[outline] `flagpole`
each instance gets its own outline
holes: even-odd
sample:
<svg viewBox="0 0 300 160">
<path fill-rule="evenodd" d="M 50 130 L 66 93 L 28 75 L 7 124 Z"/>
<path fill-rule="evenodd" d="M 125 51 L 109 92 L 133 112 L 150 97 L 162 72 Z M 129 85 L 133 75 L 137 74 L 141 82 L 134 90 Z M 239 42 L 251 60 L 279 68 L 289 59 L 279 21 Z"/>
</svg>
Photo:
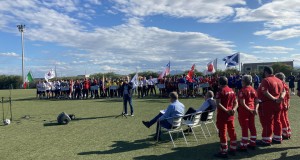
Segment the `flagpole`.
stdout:
<svg viewBox="0 0 300 160">
<path fill-rule="evenodd" d="M 240 52 L 238 53 L 239 59 L 239 68 L 240 72 L 242 72 L 241 65 Z"/>
<path fill-rule="evenodd" d="M 171 67 L 170 60 L 170 56 L 169 59 L 169 68 L 170 72 L 169 70 L 169 75 L 171 78 Z"/>
<path fill-rule="evenodd" d="M 218 58 L 216 58 L 216 64 L 215 71 L 217 71 L 218 67 Z"/>
<path fill-rule="evenodd" d="M 20 33 L 21 31 L 21 36 L 22 50 L 22 84 L 23 86 L 25 82 L 24 67 L 24 53 L 25 55 L 24 50 L 24 35 L 25 25 L 21 24 L 22 25 L 17 25 L 17 26 L 19 30 Z"/>
<path fill-rule="evenodd" d="M 55 78 L 57 78 L 57 74 L 56 65 L 55 66 Z"/>
</svg>

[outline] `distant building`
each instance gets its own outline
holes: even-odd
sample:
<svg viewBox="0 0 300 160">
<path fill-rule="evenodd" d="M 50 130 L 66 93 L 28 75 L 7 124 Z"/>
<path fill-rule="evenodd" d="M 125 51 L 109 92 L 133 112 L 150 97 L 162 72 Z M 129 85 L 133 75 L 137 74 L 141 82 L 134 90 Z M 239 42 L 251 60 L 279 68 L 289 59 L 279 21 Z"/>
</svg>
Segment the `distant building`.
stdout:
<svg viewBox="0 0 300 160">
<path fill-rule="evenodd" d="M 78 78 L 89 78 L 91 76 L 88 74 L 86 75 L 77 75 Z"/>
<path fill-rule="evenodd" d="M 284 61 L 280 62 L 270 62 L 254 63 L 247 63 L 243 64 L 242 69 L 242 73 L 247 73 L 251 72 L 251 73 L 255 72 L 258 73 L 262 71 L 265 66 L 270 66 L 270 68 L 273 64 L 278 63 L 282 63 L 292 67 L 293 69 L 293 61 Z"/>
</svg>

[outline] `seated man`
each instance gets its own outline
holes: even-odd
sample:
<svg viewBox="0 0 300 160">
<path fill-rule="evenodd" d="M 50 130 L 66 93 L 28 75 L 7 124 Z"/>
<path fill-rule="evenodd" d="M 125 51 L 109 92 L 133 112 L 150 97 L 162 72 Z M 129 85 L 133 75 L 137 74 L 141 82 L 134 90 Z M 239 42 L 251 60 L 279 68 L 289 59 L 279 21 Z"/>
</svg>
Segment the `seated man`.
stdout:
<svg viewBox="0 0 300 160">
<path fill-rule="evenodd" d="M 214 99 L 213 100 L 214 94 L 211 90 L 209 91 L 205 94 L 205 101 L 197 110 L 191 107 L 189 108 L 185 114 L 185 115 L 189 115 L 190 116 L 186 116 L 182 119 L 186 120 L 191 118 L 191 114 L 194 113 L 203 112 L 205 112 L 201 114 L 201 121 L 205 121 L 206 120 L 208 115 L 208 111 L 214 111 L 216 108 L 216 103 Z"/>
<path fill-rule="evenodd" d="M 148 128 L 150 128 L 154 123 L 158 122 L 157 125 L 156 132 L 156 136 L 154 137 L 155 141 L 156 139 L 160 139 L 161 132 L 160 127 L 163 127 L 167 129 L 171 129 L 173 122 L 172 116 L 173 117 L 178 117 L 183 116 L 185 107 L 182 103 L 178 101 L 178 94 L 175 92 L 171 92 L 169 96 L 170 96 L 170 101 L 171 103 L 166 110 L 162 111 L 155 117 L 150 121 L 142 121 L 144 125 Z M 159 123 L 161 125 L 159 126 Z"/>
</svg>

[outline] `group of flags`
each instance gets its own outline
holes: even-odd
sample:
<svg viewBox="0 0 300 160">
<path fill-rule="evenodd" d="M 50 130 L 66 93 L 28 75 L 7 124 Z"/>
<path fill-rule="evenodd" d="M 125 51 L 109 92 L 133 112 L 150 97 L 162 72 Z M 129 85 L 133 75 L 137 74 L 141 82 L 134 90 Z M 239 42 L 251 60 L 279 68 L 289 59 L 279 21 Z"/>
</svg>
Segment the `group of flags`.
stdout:
<svg viewBox="0 0 300 160">
<path fill-rule="evenodd" d="M 225 66 L 227 67 L 231 67 L 239 65 L 240 61 L 240 53 L 238 52 L 231 55 L 224 57 L 223 60 L 225 62 Z M 212 74 L 216 72 L 217 68 L 217 58 L 208 63 L 207 66 L 206 74 Z M 170 73 L 170 61 L 169 61 L 162 72 L 160 74 L 158 78 L 158 79 L 162 79 L 164 77 L 169 75 Z M 29 71 L 25 79 L 25 81 L 23 85 L 24 88 L 27 88 L 29 83 L 34 81 L 33 78 L 31 71 Z M 50 71 L 46 73 L 44 77 L 47 82 L 48 82 L 49 79 L 55 78 L 56 74 L 55 70 L 51 69 Z M 193 64 L 187 75 L 186 79 L 190 82 L 192 82 L 195 68 L 195 64 Z M 136 72 L 135 76 L 134 76 L 131 81 L 133 84 L 134 89 L 137 85 L 138 81 L 138 72 Z M 104 75 L 103 77 L 103 82 L 104 80 Z"/>
<path fill-rule="evenodd" d="M 236 66 L 240 64 L 240 53 L 238 52 L 231 55 L 227 56 L 222 59 L 225 63 L 226 68 L 227 67 L 231 67 Z M 217 70 L 217 58 L 207 63 L 207 65 L 205 73 L 207 75 L 215 73 Z M 165 76 L 169 75 L 170 71 L 170 61 L 166 66 L 166 67 L 163 71 L 159 76 L 158 79 L 162 79 Z M 193 81 L 192 76 L 193 78 L 195 68 L 195 64 L 193 64 L 187 75 L 187 79 L 190 83 L 191 82 Z"/>
<path fill-rule="evenodd" d="M 34 81 L 33 76 L 30 70 L 25 78 L 25 80 L 23 86 L 24 89 L 29 87 L 29 83 Z M 49 72 L 45 73 L 44 77 L 47 82 L 48 82 L 49 79 L 55 78 L 56 74 L 56 73 L 52 68 Z"/>
<path fill-rule="evenodd" d="M 226 62 L 225 63 L 226 67 L 230 67 L 238 65 L 240 62 L 240 53 L 238 52 L 234 54 L 233 55 L 227 56 L 222 60 Z M 210 61 L 207 65 L 206 75 L 207 74 L 212 74 L 216 72 L 217 68 L 217 58 L 212 61 Z M 157 79 L 163 79 L 163 77 L 168 76 L 170 73 L 170 61 L 169 61 L 162 72 L 159 75 Z M 193 81 L 193 77 L 195 69 L 195 64 L 193 64 L 186 77 L 187 81 L 191 82 Z M 132 85 L 133 83 L 133 88 L 136 88 L 138 84 L 138 72 L 136 72 L 136 73 L 132 79 L 131 78 Z M 104 80 L 104 75 L 103 77 L 103 82 Z"/>
</svg>

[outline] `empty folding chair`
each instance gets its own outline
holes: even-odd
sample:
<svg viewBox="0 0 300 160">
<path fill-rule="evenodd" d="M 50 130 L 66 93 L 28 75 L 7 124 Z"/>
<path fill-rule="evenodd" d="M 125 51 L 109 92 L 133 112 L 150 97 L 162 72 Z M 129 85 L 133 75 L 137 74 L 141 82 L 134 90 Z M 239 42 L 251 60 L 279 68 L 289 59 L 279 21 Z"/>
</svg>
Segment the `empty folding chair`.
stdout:
<svg viewBox="0 0 300 160">
<path fill-rule="evenodd" d="M 213 124 L 215 128 L 217 133 L 218 133 L 218 130 L 215 124 L 213 119 L 214 111 L 209 111 L 208 114 L 207 118 L 205 120 L 201 120 L 201 123 L 205 125 L 208 132 L 209 136 L 211 136 L 209 129 L 208 130 L 207 124 L 211 124 L 212 123 Z M 204 131 L 203 134 L 205 135 Z"/>
</svg>

